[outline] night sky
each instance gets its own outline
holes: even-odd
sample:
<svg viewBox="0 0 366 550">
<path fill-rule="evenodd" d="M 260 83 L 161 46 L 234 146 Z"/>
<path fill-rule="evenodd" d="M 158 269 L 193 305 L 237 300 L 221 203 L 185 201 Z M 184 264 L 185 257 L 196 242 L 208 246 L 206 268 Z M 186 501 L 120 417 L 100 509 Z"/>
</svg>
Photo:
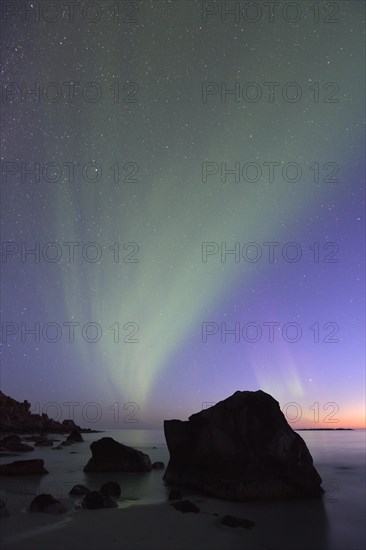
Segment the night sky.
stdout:
<svg viewBox="0 0 366 550">
<path fill-rule="evenodd" d="M 278 399 L 293 427 L 364 427 L 364 367 L 364 70 L 363 1 L 333 2 L 280 2 L 271 17 L 267 3 L 166 1 L 133 2 L 79 2 L 71 13 L 64 2 L 2 2 L 1 138 L 2 142 L 2 347 L 1 390 L 19 400 L 27 399 L 53 417 L 69 417 L 67 403 L 76 402 L 74 419 L 87 427 L 160 427 L 164 418 L 183 418 L 240 390 L 262 389 Z"/>
</svg>

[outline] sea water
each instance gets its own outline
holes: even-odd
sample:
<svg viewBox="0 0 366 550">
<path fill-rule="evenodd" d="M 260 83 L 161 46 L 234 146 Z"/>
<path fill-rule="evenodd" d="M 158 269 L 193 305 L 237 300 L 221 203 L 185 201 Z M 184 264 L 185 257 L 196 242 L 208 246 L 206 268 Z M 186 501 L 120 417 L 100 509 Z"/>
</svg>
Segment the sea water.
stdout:
<svg viewBox="0 0 366 550">
<path fill-rule="evenodd" d="M 74 484 L 84 484 L 92 490 L 98 490 L 104 482 L 111 480 L 119 482 L 122 492 L 119 508 L 148 504 L 158 504 L 166 501 L 169 490 L 162 481 L 163 470 L 154 470 L 149 473 L 86 473 L 82 471 L 91 456 L 90 443 L 102 437 L 112 437 L 117 441 L 135 448 L 149 455 L 152 462 L 162 461 L 166 466 L 170 457 L 162 430 L 113 430 L 100 433 L 82 434 L 85 441 L 56 451 L 49 448 L 36 448 L 33 452 L 11 457 L 7 456 L 0 456 L 0 464 L 19 459 L 42 458 L 49 475 L 17 478 L 4 477 L 0 478 L 1 499 L 8 501 L 17 494 L 17 502 L 26 510 L 34 496 L 40 493 L 50 493 L 56 498 L 67 498 L 70 490 Z M 316 518 L 318 522 L 317 528 L 327 533 L 317 547 L 308 550 L 363 550 L 365 543 L 365 456 L 366 433 L 364 429 L 351 431 L 302 431 L 298 432 L 305 441 L 312 455 L 315 466 L 323 481 L 324 495 L 322 499 L 321 514 Z M 294 501 L 282 503 L 253 503 L 246 509 L 247 513 L 265 511 L 277 518 L 284 517 L 290 530 L 303 517 L 304 521 L 313 521 L 315 501 Z M 54 435 L 54 439 L 61 439 L 60 435 Z M 313 509 L 308 517 L 306 511 Z M 309 525 L 310 530 L 314 527 Z"/>
</svg>

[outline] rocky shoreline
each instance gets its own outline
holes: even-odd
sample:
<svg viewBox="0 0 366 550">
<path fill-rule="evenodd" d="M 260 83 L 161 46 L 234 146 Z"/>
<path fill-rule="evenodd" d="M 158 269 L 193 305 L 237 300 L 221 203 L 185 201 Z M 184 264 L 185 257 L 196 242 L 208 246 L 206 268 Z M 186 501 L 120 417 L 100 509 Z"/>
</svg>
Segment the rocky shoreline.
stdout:
<svg viewBox="0 0 366 550">
<path fill-rule="evenodd" d="M 30 412 L 31 404 L 26 400 L 20 402 L 6 395 L 0 391 L 0 434 L 8 435 L 17 434 L 66 434 L 75 431 L 81 433 L 100 433 L 100 430 L 86 429 L 76 425 L 74 421 L 70 419 L 66 419 L 61 422 L 55 420 L 49 417 L 46 413 L 40 414 L 34 414 Z"/>
</svg>

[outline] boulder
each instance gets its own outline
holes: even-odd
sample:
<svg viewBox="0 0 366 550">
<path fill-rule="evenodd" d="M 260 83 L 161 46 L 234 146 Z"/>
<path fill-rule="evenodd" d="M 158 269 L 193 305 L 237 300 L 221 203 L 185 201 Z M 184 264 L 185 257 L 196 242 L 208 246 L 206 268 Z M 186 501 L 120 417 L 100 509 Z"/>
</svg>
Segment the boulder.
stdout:
<svg viewBox="0 0 366 550">
<path fill-rule="evenodd" d="M 35 497 L 30 505 L 29 512 L 34 513 L 38 512 L 47 513 L 63 513 L 67 511 L 66 507 L 62 505 L 59 501 L 55 499 L 49 494 L 40 494 Z"/>
<path fill-rule="evenodd" d="M 68 436 L 66 439 L 66 442 L 74 443 L 77 442 L 82 442 L 84 441 L 82 437 L 80 432 L 76 430 L 73 430 Z"/>
<path fill-rule="evenodd" d="M 117 442 L 113 438 L 105 437 L 97 441 L 93 442 L 90 446 L 92 453 L 92 457 L 84 468 L 84 472 L 146 472 L 151 471 L 151 462 L 149 456 L 137 450 Z"/>
<path fill-rule="evenodd" d="M 165 464 L 163 462 L 157 461 L 152 464 L 152 469 L 154 469 L 161 470 L 165 468 Z"/>
<path fill-rule="evenodd" d="M 223 499 L 237 501 L 252 501 L 290 499 L 319 498 L 322 494 L 321 479 L 313 464 L 312 458 L 303 439 L 289 425 L 280 409 L 279 403 L 270 395 L 262 391 L 237 391 L 230 397 L 205 410 L 190 416 L 188 421 L 170 420 L 164 422 L 165 435 L 170 455 L 170 460 L 163 477 L 166 482 L 190 487 L 203 492 Z"/>
<path fill-rule="evenodd" d="M 104 483 L 100 490 L 100 491 L 104 496 L 108 496 L 116 498 L 120 497 L 121 493 L 121 488 L 118 482 L 110 481 L 105 483 Z"/>
<path fill-rule="evenodd" d="M 85 495 L 89 493 L 90 492 L 89 488 L 84 485 L 80 484 L 76 484 L 78 485 L 73 486 L 71 490 L 69 491 L 69 495 L 78 496 Z"/>
<path fill-rule="evenodd" d="M 11 463 L 0 465 L 0 475 L 7 476 L 12 476 L 35 475 L 41 475 L 49 473 L 44 467 L 44 461 L 41 459 L 35 459 L 32 460 L 15 461 Z"/>
<path fill-rule="evenodd" d="M 84 498 L 82 502 L 82 507 L 87 509 L 91 509 L 110 508 L 119 506 L 114 500 L 98 491 L 90 491 Z"/>
<path fill-rule="evenodd" d="M 183 513 L 199 513 L 200 511 L 199 506 L 198 508 L 195 504 L 188 500 L 179 500 L 176 502 L 172 502 L 171 505 L 177 510 L 182 512 Z"/>
<path fill-rule="evenodd" d="M 0 448 L 6 450 L 6 451 L 17 452 L 27 452 L 35 450 L 32 446 L 22 443 L 20 437 L 16 435 L 9 435 L 0 440 Z"/>
</svg>

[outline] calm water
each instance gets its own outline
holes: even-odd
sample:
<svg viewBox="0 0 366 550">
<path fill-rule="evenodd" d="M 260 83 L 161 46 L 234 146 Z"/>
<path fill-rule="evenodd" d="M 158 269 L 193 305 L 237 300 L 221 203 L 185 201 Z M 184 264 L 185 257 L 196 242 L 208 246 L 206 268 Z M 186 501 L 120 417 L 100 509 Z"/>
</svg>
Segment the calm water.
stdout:
<svg viewBox="0 0 366 550">
<path fill-rule="evenodd" d="M 29 478 L 2 478 L 0 488 L 4 501 L 17 494 L 21 496 L 21 506 L 27 507 L 35 494 L 50 493 L 59 498 L 66 498 L 71 487 L 79 482 L 97 491 L 104 482 L 112 479 L 120 483 L 122 490 L 122 498 L 119 504 L 121 508 L 137 505 L 159 503 L 167 500 L 168 491 L 162 480 L 163 471 L 153 471 L 147 474 L 87 474 L 82 471 L 91 455 L 89 447 L 91 442 L 104 436 L 109 436 L 120 442 L 136 448 L 148 454 L 152 461 L 162 461 L 167 465 L 169 456 L 162 430 L 116 430 L 97 434 L 82 434 L 86 442 L 56 451 L 46 448 L 35 449 L 27 458 L 43 458 L 49 474 L 37 480 Z M 298 432 L 306 443 L 313 457 L 315 466 L 322 478 L 325 491 L 323 517 L 318 521 L 324 521 L 327 531 L 327 548 L 338 550 L 360 550 L 364 547 L 365 479 L 365 430 L 357 430 L 342 432 L 312 431 Z M 270 506 L 276 506 L 276 514 L 280 512 L 290 518 L 298 504 L 289 502 L 274 504 L 257 503 L 251 507 L 256 510 Z M 9 462 L 19 457 L 0 457 L 0 463 Z M 300 505 L 311 507 L 311 502 L 305 502 Z M 318 548 L 308 550 L 322 550 L 321 544 Z M 299 514 L 303 514 L 303 508 L 299 508 Z"/>
</svg>

